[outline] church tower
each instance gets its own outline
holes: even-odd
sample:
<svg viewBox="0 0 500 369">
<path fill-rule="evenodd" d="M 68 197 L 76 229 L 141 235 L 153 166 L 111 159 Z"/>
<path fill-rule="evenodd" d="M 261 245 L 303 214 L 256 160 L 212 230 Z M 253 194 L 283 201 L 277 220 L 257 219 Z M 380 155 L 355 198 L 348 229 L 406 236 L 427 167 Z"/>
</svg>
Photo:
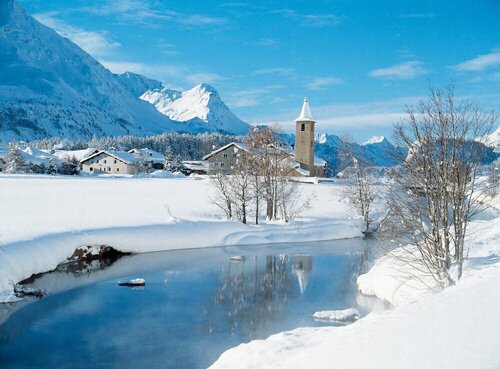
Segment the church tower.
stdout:
<svg viewBox="0 0 500 369">
<path fill-rule="evenodd" d="M 307 97 L 304 100 L 301 112 L 298 118 L 295 120 L 296 124 L 295 147 L 295 159 L 303 169 L 309 170 L 311 176 L 315 176 L 314 165 L 314 148 L 315 126 L 315 121 L 313 120 Z"/>
</svg>

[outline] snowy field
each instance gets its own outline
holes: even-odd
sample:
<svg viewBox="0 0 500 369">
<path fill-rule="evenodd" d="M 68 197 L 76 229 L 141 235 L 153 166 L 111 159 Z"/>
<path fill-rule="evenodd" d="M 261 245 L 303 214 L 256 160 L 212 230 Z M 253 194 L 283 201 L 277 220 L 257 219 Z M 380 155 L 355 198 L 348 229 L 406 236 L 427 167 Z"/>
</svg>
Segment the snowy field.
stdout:
<svg viewBox="0 0 500 369">
<path fill-rule="evenodd" d="M 380 258 L 370 272 L 358 278 L 358 288 L 364 292 L 375 295 L 396 305 L 395 309 L 375 312 L 346 327 L 302 328 L 274 335 L 265 340 L 258 340 L 243 344 L 224 353 L 211 369 L 238 369 L 345 368 L 419 369 L 423 368 L 444 369 L 500 369 L 500 316 L 498 308 L 500 304 L 500 214 L 498 200 L 495 208 L 487 211 L 472 223 L 469 256 L 464 265 L 464 275 L 458 284 L 438 293 L 432 293 L 432 284 L 424 286 L 413 277 L 419 274 L 386 257 Z"/>
<path fill-rule="evenodd" d="M 34 176 L 14 176 L 1 175 L 0 180 L 0 205 L 3 216 L 0 225 L 0 246 L 3 252 L 0 258 L 0 299 L 11 298 L 12 284 L 28 277 L 32 274 L 51 270 L 70 256 L 77 247 L 88 245 L 109 245 L 122 251 L 143 252 L 228 245 L 241 245 L 329 240 L 361 236 L 355 225 L 356 221 L 348 219 L 347 211 L 336 186 L 331 184 L 300 184 L 305 196 L 312 197 L 311 207 L 301 218 L 290 224 L 275 222 L 258 226 L 226 221 L 217 207 L 207 200 L 212 190 L 208 180 L 149 178 Z"/>
<path fill-rule="evenodd" d="M 313 196 L 312 207 L 291 224 L 275 222 L 257 226 L 225 221 L 219 210 L 207 200 L 211 189 L 208 181 L 190 179 L 65 177 L 35 176 L 0 176 L 0 205 L 3 216 L 0 225 L 0 297 L 5 301 L 12 298 L 12 284 L 35 273 L 52 269 L 67 258 L 77 246 L 107 244 L 124 251 L 142 252 L 201 247 L 311 241 L 356 237 L 361 234 L 351 219 L 337 184 L 301 184 L 305 196 Z M 368 273 L 357 278 L 359 290 L 389 302 L 395 307 L 391 310 L 377 311 L 348 325 L 339 327 L 305 327 L 241 345 L 225 352 L 211 368 L 390 368 L 432 368 L 455 369 L 500 368 L 500 316 L 497 311 L 500 304 L 500 205 L 497 200 L 496 207 L 480 215 L 472 224 L 471 245 L 462 280 L 457 285 L 439 293 L 433 293 L 433 285 L 423 286 L 407 276 L 415 274 L 386 257 L 380 258 Z M 318 311 L 320 318 L 330 320 L 344 318 L 349 311 Z"/>
</svg>

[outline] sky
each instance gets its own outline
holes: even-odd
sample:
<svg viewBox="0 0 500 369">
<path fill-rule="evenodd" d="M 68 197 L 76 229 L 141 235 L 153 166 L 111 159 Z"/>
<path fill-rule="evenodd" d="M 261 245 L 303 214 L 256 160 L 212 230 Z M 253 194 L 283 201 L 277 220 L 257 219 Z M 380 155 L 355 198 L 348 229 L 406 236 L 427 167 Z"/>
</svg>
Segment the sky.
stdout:
<svg viewBox="0 0 500 369">
<path fill-rule="evenodd" d="M 242 119 L 253 124 L 281 123 L 285 131 L 294 131 L 294 120 L 299 114 L 304 96 L 308 97 L 318 133 L 348 134 L 361 142 L 376 134 L 391 137 L 393 124 L 404 117 L 405 105 L 412 105 L 426 97 L 430 86 L 443 87 L 453 82 L 459 98 L 478 102 L 483 109 L 500 112 L 500 0 L 418 0 L 379 0 L 306 0 L 237 2 L 184 0 L 180 1 L 156 0 L 18 0 L 26 9 L 40 21 L 76 43 L 114 73 L 133 71 L 164 82 L 168 87 L 183 90 L 204 82 L 214 86 L 228 106 Z"/>
</svg>

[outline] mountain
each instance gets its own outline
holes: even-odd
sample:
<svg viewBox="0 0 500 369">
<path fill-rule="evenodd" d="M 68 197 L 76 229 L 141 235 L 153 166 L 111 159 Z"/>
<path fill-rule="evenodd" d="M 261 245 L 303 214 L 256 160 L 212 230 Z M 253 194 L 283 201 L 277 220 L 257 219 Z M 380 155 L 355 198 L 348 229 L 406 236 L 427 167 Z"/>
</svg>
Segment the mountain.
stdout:
<svg viewBox="0 0 500 369">
<path fill-rule="evenodd" d="M 375 166 L 387 167 L 397 165 L 399 161 L 398 158 L 401 158 L 403 153 L 405 153 L 403 149 L 395 146 L 391 143 L 383 136 L 374 136 L 362 145 L 365 150 L 365 154 L 364 154 L 370 163 Z M 402 156 L 405 157 L 406 155 Z"/>
<path fill-rule="evenodd" d="M 388 167 L 393 166 L 398 164 L 396 153 L 400 152 L 401 148 L 397 148 L 384 137 L 378 136 L 372 138 L 363 144 L 347 143 L 353 151 L 356 157 L 362 160 L 371 166 Z M 346 144 L 341 138 L 335 135 L 325 134 L 318 134 L 315 138 L 315 155 L 325 160 L 331 173 L 329 174 L 337 173 L 345 168 L 339 159 L 339 151 L 342 146 Z"/>
<path fill-rule="evenodd" d="M 250 128 L 249 124 L 243 121 L 230 111 L 226 104 L 222 101 L 217 91 L 211 86 L 207 84 L 200 84 L 189 90 L 182 92 L 177 91 L 166 88 L 147 91 L 140 98 L 152 104 L 163 114 L 176 121 L 183 122 L 189 131 L 195 130 L 210 131 L 220 131 L 238 135 L 247 133 Z"/>
<path fill-rule="evenodd" d="M 134 97 L 118 80 L 114 75 L 76 45 L 28 15 L 21 6 L 12 0 L 1 0 L 0 5 L 0 139 L 6 141 L 13 139 L 27 140 L 51 136 L 78 138 L 89 138 L 94 136 L 133 134 L 140 135 L 164 132 L 170 128 L 170 121 L 160 114 L 149 105 Z"/>
<path fill-rule="evenodd" d="M 162 89 L 165 87 L 162 82 L 149 78 L 140 74 L 135 73 L 131 72 L 124 72 L 124 73 L 116 75 L 116 77 L 119 81 L 133 96 L 138 98 L 145 92 L 149 90 Z"/>
</svg>

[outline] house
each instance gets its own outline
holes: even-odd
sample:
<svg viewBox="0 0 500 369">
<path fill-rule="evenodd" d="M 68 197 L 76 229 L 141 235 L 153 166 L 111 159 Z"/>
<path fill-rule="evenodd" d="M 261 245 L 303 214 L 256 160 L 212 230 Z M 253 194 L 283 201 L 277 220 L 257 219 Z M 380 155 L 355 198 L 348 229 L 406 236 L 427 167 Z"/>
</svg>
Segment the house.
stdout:
<svg viewBox="0 0 500 369">
<path fill-rule="evenodd" d="M 5 172 L 6 168 L 6 163 L 4 159 L 5 158 L 0 157 L 0 173 L 1 173 Z"/>
<path fill-rule="evenodd" d="M 135 148 L 127 151 L 132 154 L 138 158 L 140 158 L 146 162 L 150 162 L 153 169 L 163 169 L 165 161 L 165 156 L 158 152 L 146 148 L 138 149 Z"/>
<path fill-rule="evenodd" d="M 296 176 L 317 177 L 323 177 L 325 171 L 326 161 L 315 156 L 314 151 L 315 122 L 313 119 L 307 98 L 305 98 L 300 115 L 295 121 L 296 125 L 296 138 L 294 147 L 284 144 L 275 149 L 281 151 L 289 160 L 290 166 L 294 171 Z M 233 174 L 236 167 L 236 163 L 239 158 L 245 155 L 249 154 L 248 144 L 239 142 L 232 142 L 204 156 L 202 159 L 208 162 L 208 174 L 213 174 L 219 172 L 226 174 Z"/>
<path fill-rule="evenodd" d="M 209 168 L 208 170 L 209 164 L 207 161 L 201 160 L 203 161 L 183 161 L 181 162 L 183 169 L 182 171 L 187 175 L 193 174 L 197 174 L 204 175 L 208 174 Z"/>
<path fill-rule="evenodd" d="M 234 173 L 234 169 L 236 168 L 236 164 L 238 159 L 249 153 L 248 146 L 246 143 L 236 142 L 232 142 L 204 156 L 203 160 L 208 162 L 208 174 L 213 174 L 219 172 L 226 174 L 230 174 Z"/>
<path fill-rule="evenodd" d="M 129 152 L 123 151 L 100 150 L 85 158 L 80 161 L 81 167 L 81 172 L 87 173 L 110 174 L 136 174 L 139 170 L 137 160 L 138 160 L 137 156 Z"/>
</svg>

